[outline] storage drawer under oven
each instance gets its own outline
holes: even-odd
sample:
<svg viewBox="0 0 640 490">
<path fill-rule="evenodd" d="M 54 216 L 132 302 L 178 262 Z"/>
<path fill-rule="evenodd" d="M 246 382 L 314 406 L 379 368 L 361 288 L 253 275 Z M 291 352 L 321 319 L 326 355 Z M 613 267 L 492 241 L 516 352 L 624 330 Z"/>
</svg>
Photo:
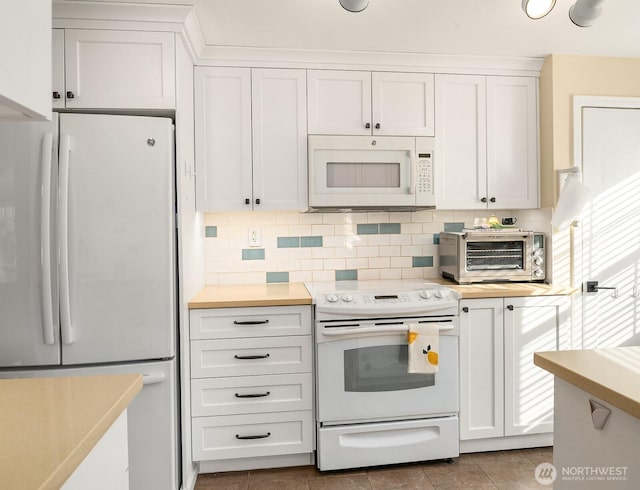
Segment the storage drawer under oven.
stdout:
<svg viewBox="0 0 640 490">
<path fill-rule="evenodd" d="M 293 374 L 215 378 L 193 379 L 191 383 L 191 404 L 192 416 L 206 416 L 306 410 L 312 410 L 312 373 L 307 373 Z"/>
<path fill-rule="evenodd" d="M 312 410 L 288 412 L 192 418 L 192 442 L 193 460 L 198 461 L 229 459 L 304 453 L 310 453 L 313 449 L 313 433 Z"/>
<path fill-rule="evenodd" d="M 199 340 L 191 341 L 191 378 L 218 377 L 291 373 L 311 371 L 312 355 L 311 336 L 293 336 L 289 337 L 264 337 L 228 340 Z"/>
</svg>

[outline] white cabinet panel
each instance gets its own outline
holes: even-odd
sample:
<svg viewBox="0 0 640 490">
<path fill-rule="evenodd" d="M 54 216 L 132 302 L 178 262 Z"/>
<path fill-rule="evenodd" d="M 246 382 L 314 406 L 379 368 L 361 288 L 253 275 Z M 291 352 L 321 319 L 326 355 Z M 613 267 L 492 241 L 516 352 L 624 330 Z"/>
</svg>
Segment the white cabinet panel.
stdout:
<svg viewBox="0 0 640 490">
<path fill-rule="evenodd" d="M 311 372 L 310 373 L 292 374 L 194 379 L 191 384 L 192 410 L 192 416 L 205 416 L 305 410 L 312 410 L 312 383 Z"/>
<path fill-rule="evenodd" d="M 383 135 L 434 136 L 434 74 L 413 73 L 373 72 L 372 77 L 372 111 L 373 135 Z"/>
<path fill-rule="evenodd" d="M 135 31 L 118 31 L 66 29 L 65 38 L 66 108 L 125 109 L 175 109 L 175 50 L 173 33 Z"/>
<path fill-rule="evenodd" d="M 272 210 L 306 210 L 308 206 L 307 187 L 305 78 L 303 70 L 258 69 L 215 67 L 196 67 L 195 72 L 195 96 L 196 104 L 195 119 L 197 208 L 203 211 Z"/>
<path fill-rule="evenodd" d="M 435 75 L 436 145 L 436 206 L 441 209 L 510 209 L 535 208 L 539 206 L 538 191 L 539 172 L 538 151 L 537 82 L 534 78 L 516 77 L 461 75 Z"/>
<path fill-rule="evenodd" d="M 371 73 L 362 71 L 307 70 L 308 94 L 308 130 L 310 134 L 370 135 L 372 126 L 371 113 Z"/>
<path fill-rule="evenodd" d="M 291 337 L 266 337 L 235 340 L 196 340 L 191 343 L 191 370 L 193 378 L 255 375 L 266 374 L 279 374 L 311 371 L 311 341 L 310 336 L 293 336 Z"/>
<path fill-rule="evenodd" d="M 503 423 L 504 419 L 503 322 L 503 299 L 494 299 L 464 300 L 460 302 L 461 311 L 460 322 L 460 436 L 462 440 L 492 437 L 500 437 L 504 435 Z"/>
<path fill-rule="evenodd" d="M 52 107 L 55 109 L 65 109 L 65 83 L 64 36 L 65 32 L 64 29 L 52 29 Z"/>
<path fill-rule="evenodd" d="M 192 340 L 200 339 L 229 338 L 233 339 L 250 337 L 265 336 L 305 335 L 311 335 L 311 316 L 309 307 L 285 306 L 281 307 L 260 307 L 208 309 L 194 309 L 190 311 L 190 336 Z"/>
<path fill-rule="evenodd" d="M 289 454 L 308 453 L 312 451 L 312 443 L 313 427 L 311 410 L 310 411 L 288 412 L 210 417 L 199 417 L 193 419 L 193 454 L 196 461 L 201 460 L 243 458 Z"/>
</svg>

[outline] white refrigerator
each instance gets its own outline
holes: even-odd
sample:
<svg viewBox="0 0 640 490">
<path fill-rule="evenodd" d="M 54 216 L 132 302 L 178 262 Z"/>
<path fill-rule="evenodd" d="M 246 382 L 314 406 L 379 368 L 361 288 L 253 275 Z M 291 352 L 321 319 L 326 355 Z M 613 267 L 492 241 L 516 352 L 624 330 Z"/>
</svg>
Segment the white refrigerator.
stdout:
<svg viewBox="0 0 640 490">
<path fill-rule="evenodd" d="M 176 352 L 177 321 L 175 196 L 172 122 L 169 118 L 119 115 L 54 113 L 52 122 L 33 123 L 21 122 L 0 124 L 0 378 L 125 373 L 142 373 L 144 386 L 128 410 L 130 486 L 132 490 L 174 490 L 179 488 L 178 399 Z"/>
</svg>

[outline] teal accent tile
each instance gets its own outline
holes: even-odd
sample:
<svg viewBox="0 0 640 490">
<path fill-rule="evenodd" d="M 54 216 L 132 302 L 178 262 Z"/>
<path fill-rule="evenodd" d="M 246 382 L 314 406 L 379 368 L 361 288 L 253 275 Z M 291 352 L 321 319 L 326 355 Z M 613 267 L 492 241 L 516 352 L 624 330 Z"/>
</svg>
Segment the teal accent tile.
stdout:
<svg viewBox="0 0 640 490">
<path fill-rule="evenodd" d="M 289 272 L 267 272 L 266 275 L 266 282 L 269 283 L 288 283 L 289 281 Z"/>
<path fill-rule="evenodd" d="M 311 236 L 303 237 L 305 236 L 301 237 L 300 238 L 301 241 L 300 246 L 303 247 L 322 247 L 323 245 L 323 237 L 321 236 Z"/>
<path fill-rule="evenodd" d="M 412 257 L 412 266 L 415 267 L 433 267 L 433 256 L 416 256 Z"/>
<path fill-rule="evenodd" d="M 452 222 L 448 223 L 444 223 L 444 231 L 449 232 L 459 232 L 463 230 L 464 226 L 464 222 Z"/>
<path fill-rule="evenodd" d="M 263 249 L 242 249 L 242 260 L 264 260 L 265 258 L 265 250 Z"/>
<path fill-rule="evenodd" d="M 335 280 L 337 281 L 352 280 L 357 280 L 357 270 L 336 270 L 335 273 Z"/>
<path fill-rule="evenodd" d="M 377 224 L 357 224 L 357 235 L 374 234 L 379 234 L 379 225 Z"/>
<path fill-rule="evenodd" d="M 433 235 L 433 243 L 434 245 L 438 245 L 440 242 L 440 235 L 436 233 L 436 234 Z"/>
<path fill-rule="evenodd" d="M 205 229 L 205 237 L 217 237 L 217 226 L 206 226 Z"/>
<path fill-rule="evenodd" d="M 379 226 L 379 233 L 382 234 L 400 234 L 401 232 L 401 227 L 400 223 L 380 223 Z"/>
<path fill-rule="evenodd" d="M 280 248 L 296 248 L 300 247 L 300 237 L 278 237 L 277 240 L 277 247 Z"/>
</svg>

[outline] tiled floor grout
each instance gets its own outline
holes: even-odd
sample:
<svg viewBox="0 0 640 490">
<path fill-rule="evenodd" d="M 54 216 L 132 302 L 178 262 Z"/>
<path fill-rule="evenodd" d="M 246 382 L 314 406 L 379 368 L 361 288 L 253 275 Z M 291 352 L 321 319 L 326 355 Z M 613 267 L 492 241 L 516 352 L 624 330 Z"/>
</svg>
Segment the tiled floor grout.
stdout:
<svg viewBox="0 0 640 490">
<path fill-rule="evenodd" d="M 552 462 L 552 448 L 534 448 L 506 451 L 463 454 L 451 464 L 444 462 L 425 462 L 330 472 L 320 472 L 311 466 L 244 471 L 199 475 L 195 490 L 228 490 L 243 489 L 282 490 L 327 489 L 331 490 L 364 489 L 372 490 L 415 489 L 425 490 L 486 488 L 491 489 L 518 489 L 551 488 L 537 483 L 533 474 L 537 465 L 543 462 Z"/>
</svg>

